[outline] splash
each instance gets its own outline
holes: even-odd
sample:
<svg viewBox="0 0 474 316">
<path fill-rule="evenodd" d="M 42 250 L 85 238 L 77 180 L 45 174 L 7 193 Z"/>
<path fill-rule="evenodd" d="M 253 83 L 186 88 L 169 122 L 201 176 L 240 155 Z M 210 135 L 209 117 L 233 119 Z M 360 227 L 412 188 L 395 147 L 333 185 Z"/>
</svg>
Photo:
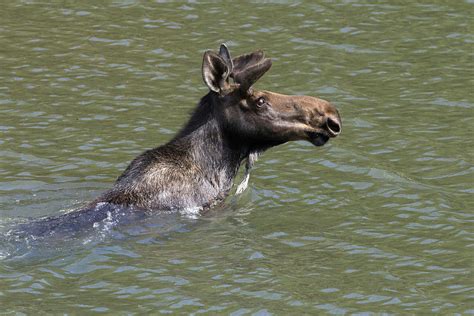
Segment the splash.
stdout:
<svg viewBox="0 0 474 316">
<path fill-rule="evenodd" d="M 204 209 L 201 207 L 188 207 L 179 211 L 180 215 L 190 219 L 196 219 L 200 216 L 201 212 Z"/>
</svg>

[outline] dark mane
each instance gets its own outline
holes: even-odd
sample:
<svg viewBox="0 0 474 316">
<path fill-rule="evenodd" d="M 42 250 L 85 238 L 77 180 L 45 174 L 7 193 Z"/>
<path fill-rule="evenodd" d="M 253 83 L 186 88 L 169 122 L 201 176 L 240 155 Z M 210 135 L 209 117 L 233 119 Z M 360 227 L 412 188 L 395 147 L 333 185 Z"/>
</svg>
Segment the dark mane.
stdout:
<svg viewBox="0 0 474 316">
<path fill-rule="evenodd" d="M 196 107 L 193 111 L 189 120 L 181 129 L 173 139 L 178 139 L 184 137 L 197 129 L 206 123 L 213 118 L 213 110 L 214 112 L 212 101 L 212 97 L 210 93 L 203 96 Z"/>
</svg>

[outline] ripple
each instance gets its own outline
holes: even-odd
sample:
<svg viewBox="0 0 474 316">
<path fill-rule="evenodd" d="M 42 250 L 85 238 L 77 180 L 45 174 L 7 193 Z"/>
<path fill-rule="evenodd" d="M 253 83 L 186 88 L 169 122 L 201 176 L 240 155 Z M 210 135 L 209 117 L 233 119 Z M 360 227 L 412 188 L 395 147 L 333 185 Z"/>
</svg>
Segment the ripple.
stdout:
<svg viewBox="0 0 474 316">
<path fill-rule="evenodd" d="M 468 302 L 472 299 L 472 173 L 471 136 L 472 80 L 470 19 L 471 1 L 403 4 L 346 2 L 317 4 L 285 1 L 242 3 L 181 3 L 166 1 L 144 3 L 127 0 L 93 5 L 69 3 L 67 8 L 31 3 L 5 3 L 2 7 L 2 69 L 0 75 L 0 292 L 4 313 L 118 313 L 297 315 L 314 314 L 473 314 Z M 46 238 L 14 238 L 6 231 L 45 216 L 66 214 L 109 188 L 129 161 L 143 150 L 165 143 L 177 132 L 200 97 L 207 92 L 200 75 L 203 51 L 216 48 L 225 41 L 235 55 L 262 48 L 273 60 L 273 67 L 255 87 L 288 94 L 314 95 L 336 104 L 345 123 L 343 133 L 319 149 L 304 141 L 292 142 L 266 151 L 254 168 L 246 193 L 231 197 L 211 215 L 200 217 L 191 210 L 183 216 L 104 212 L 82 228 Z"/>
</svg>

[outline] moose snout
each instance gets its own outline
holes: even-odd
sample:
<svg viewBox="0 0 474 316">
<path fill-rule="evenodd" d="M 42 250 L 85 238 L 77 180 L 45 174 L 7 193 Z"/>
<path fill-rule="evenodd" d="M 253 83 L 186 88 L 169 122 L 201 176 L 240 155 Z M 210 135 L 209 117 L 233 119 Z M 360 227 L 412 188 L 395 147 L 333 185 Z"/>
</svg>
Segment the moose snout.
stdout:
<svg viewBox="0 0 474 316">
<path fill-rule="evenodd" d="M 341 133 L 341 121 L 339 117 L 333 116 L 327 116 L 326 119 L 325 126 L 331 137 L 335 137 Z"/>
</svg>

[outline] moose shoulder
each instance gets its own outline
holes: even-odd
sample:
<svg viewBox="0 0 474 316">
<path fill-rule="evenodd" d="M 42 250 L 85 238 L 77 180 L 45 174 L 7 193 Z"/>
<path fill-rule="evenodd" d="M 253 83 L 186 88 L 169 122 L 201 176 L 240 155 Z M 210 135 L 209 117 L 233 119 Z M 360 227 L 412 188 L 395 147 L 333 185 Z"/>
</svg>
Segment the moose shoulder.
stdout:
<svg viewBox="0 0 474 316">
<path fill-rule="evenodd" d="M 135 158 L 116 182 L 112 189 L 100 196 L 94 203 L 103 202 L 146 209 L 175 209 L 207 207 L 224 198 L 230 190 L 240 165 L 246 159 L 246 174 L 243 185 L 238 188 L 240 192 L 248 180 L 248 173 L 258 154 L 271 147 L 293 140 L 307 140 L 317 146 L 321 146 L 341 132 L 341 119 L 336 108 L 327 101 L 309 96 L 290 96 L 254 89 L 253 84 L 270 69 L 272 62 L 260 51 L 232 58 L 226 46 L 221 44 L 219 52 L 208 51 L 204 54 L 202 68 L 203 79 L 210 91 L 200 101 L 191 117 L 178 134 L 169 143 L 147 151 Z"/>
</svg>

